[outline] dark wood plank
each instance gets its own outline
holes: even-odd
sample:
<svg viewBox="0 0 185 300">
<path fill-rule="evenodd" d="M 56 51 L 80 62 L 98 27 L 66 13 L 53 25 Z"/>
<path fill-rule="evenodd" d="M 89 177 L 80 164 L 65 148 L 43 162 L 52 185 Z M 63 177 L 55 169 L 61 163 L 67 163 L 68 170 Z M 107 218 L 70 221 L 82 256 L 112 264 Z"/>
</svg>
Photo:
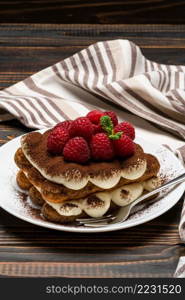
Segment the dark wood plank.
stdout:
<svg viewBox="0 0 185 300">
<path fill-rule="evenodd" d="M 47 276 L 104 277 L 172 277 L 180 255 L 185 255 L 185 248 L 179 238 L 178 229 L 182 200 L 176 206 L 160 217 L 145 224 L 125 230 L 114 232 L 88 235 L 53 231 L 32 225 L 16 218 L 0 209 L 0 276 Z M 0 29 L 0 87 L 3 88 L 25 78 L 35 72 L 56 62 L 97 41 L 109 39 L 124 38 L 129 39 L 141 46 L 143 52 L 147 57 L 160 62 L 178 64 L 185 64 L 185 25 L 176 26 L 162 25 L 83 25 L 37 25 L 1 24 Z M 30 130 L 18 122 L 14 120 L 0 123 L 0 141 L 2 145 L 13 138 Z"/>
<path fill-rule="evenodd" d="M 185 4 L 183 0 L 118 0 L 114 1 L 112 0 L 105 0 L 101 1 L 97 0 L 90 1 L 78 0 L 32 0 L 24 1 L 18 0 L 14 1 L 8 0 L 0 1 L 0 16 L 1 22 L 18 23 L 57 23 L 61 24 L 80 23 L 86 24 L 90 23 L 107 24 L 130 24 L 134 23 L 149 24 L 155 23 L 172 24 L 177 24 L 184 23 L 185 18 Z"/>
<path fill-rule="evenodd" d="M 172 277 L 178 261 L 179 256 L 183 254 L 184 248 L 180 244 L 178 233 L 178 222 L 181 209 L 181 202 L 167 213 L 153 221 L 146 224 L 125 230 L 115 232 L 94 234 L 90 235 L 84 234 L 76 234 L 49 230 L 31 225 L 15 218 L 4 212 L 1 212 L 0 241 L 0 258 L 1 256 L 0 271 L 0 275 L 19 276 L 35 276 L 39 273 L 43 275 L 54 276 L 70 276 L 81 277 L 85 276 L 90 277 L 129 277 Z M 25 268 L 25 262 L 31 262 L 26 264 Z"/>
<path fill-rule="evenodd" d="M 71 55 L 89 45 L 98 41 L 110 39 L 117 39 L 121 38 L 128 39 L 141 46 L 143 53 L 149 58 L 158 62 L 178 64 L 185 64 L 185 25 L 172 26 L 168 25 L 105 25 L 58 25 L 46 24 L 42 25 L 30 24 L 24 25 L 2 24 L 0 27 L 0 36 L 1 40 L 0 49 L 0 88 L 4 88 L 25 78 L 35 72 Z"/>
</svg>

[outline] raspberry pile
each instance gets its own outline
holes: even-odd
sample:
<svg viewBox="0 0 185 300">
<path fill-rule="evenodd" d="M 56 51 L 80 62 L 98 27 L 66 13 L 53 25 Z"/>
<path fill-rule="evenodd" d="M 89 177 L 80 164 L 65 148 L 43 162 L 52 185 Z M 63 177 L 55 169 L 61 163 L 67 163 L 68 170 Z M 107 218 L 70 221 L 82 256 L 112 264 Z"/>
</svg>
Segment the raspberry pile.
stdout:
<svg viewBox="0 0 185 300">
<path fill-rule="evenodd" d="M 82 164 L 86 163 L 90 160 L 101 161 L 109 161 L 118 158 L 125 158 L 134 154 L 135 149 L 135 145 L 133 141 L 135 137 L 135 130 L 132 124 L 125 122 L 118 123 L 118 119 L 114 111 L 107 111 L 103 112 L 98 110 L 92 110 L 84 117 L 80 117 L 74 120 L 69 120 L 58 123 L 50 132 L 47 141 L 47 148 L 50 153 L 56 155 L 63 155 L 64 159 L 68 161 Z"/>
</svg>

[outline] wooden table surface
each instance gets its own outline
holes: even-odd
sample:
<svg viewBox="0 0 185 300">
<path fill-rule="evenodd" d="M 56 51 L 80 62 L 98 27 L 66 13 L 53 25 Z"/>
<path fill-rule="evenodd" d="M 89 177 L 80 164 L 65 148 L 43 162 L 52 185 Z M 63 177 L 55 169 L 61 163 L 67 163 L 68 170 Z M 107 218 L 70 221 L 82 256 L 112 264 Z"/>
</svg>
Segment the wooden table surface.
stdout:
<svg viewBox="0 0 185 300">
<path fill-rule="evenodd" d="M 19 23 L 51 23 L 68 24 L 72 23 L 95 24 L 165 24 L 185 24 L 185 0 L 87 0 L 25 0 L 27 1 L 19 0 L 7 0 L 5 1 L 0 1 L 0 22 Z"/>
<path fill-rule="evenodd" d="M 120 231 L 107 233 L 85 234 L 59 232 L 35 226 L 20 220 L 0 209 L 0 276 L 42 276 L 83 277 L 172 277 L 180 255 L 185 255 L 185 248 L 179 239 L 178 226 L 182 204 L 182 199 L 178 204 L 165 214 L 146 224 Z M 123 38 L 129 39 L 141 46 L 144 54 L 149 58 L 158 62 L 178 64 L 185 64 L 185 25 L 74 25 L 0 24 L 0 88 L 4 88 L 64 58 L 97 41 L 109 39 Z M 16 120 L 0 123 L 0 141 L 1 145 L 15 137 L 29 131 Z"/>
</svg>

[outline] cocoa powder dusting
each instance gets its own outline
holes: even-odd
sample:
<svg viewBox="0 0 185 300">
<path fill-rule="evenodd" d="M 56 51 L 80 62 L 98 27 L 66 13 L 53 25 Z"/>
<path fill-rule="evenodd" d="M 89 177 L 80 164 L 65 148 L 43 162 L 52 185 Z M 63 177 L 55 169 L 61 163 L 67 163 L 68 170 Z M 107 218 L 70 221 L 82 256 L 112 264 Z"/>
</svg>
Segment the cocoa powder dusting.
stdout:
<svg viewBox="0 0 185 300">
<path fill-rule="evenodd" d="M 99 207 L 103 206 L 104 202 L 95 195 L 90 195 L 87 199 L 87 201 L 88 205 L 92 207 L 93 208 Z"/>
<path fill-rule="evenodd" d="M 21 203 L 24 208 L 27 212 L 32 218 L 42 220 L 42 218 L 40 214 L 41 213 L 41 209 L 33 207 L 30 202 L 29 199 L 28 195 L 22 192 L 18 191 L 16 191 L 16 194 L 18 199 Z"/>
</svg>

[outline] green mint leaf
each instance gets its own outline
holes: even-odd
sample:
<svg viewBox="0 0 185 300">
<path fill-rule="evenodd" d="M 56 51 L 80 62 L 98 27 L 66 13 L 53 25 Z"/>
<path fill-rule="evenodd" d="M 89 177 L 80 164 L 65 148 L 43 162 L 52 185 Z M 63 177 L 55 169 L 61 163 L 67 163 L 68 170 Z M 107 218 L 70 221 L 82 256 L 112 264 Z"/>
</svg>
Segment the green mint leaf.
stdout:
<svg viewBox="0 0 185 300">
<path fill-rule="evenodd" d="M 110 139 L 115 140 L 120 139 L 121 135 L 122 137 L 122 132 L 116 132 L 118 133 L 114 133 L 110 135 L 109 136 Z"/>
<path fill-rule="evenodd" d="M 100 124 L 102 128 L 107 134 L 110 139 L 115 140 L 120 139 L 121 135 L 122 137 L 123 132 L 116 132 L 115 134 L 114 129 L 113 123 L 110 117 L 108 116 L 104 116 L 100 118 Z"/>
<path fill-rule="evenodd" d="M 111 135 L 113 130 L 113 124 L 111 118 L 108 116 L 102 116 L 100 119 L 100 124 L 104 131 L 105 130 L 108 134 L 109 135 Z"/>
</svg>

